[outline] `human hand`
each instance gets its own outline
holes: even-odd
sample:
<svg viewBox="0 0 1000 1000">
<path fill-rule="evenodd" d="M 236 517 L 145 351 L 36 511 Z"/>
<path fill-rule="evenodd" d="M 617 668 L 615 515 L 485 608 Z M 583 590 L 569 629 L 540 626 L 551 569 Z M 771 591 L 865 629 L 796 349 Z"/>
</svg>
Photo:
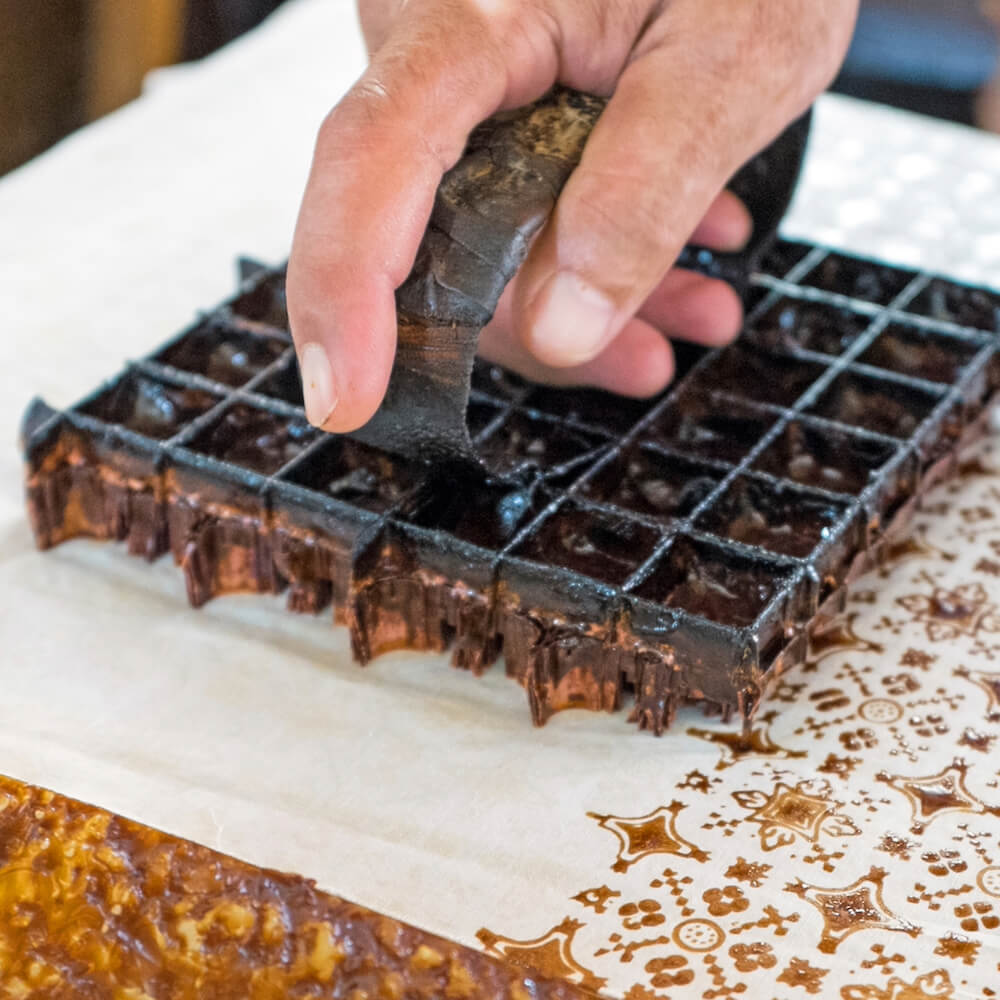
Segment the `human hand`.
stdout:
<svg viewBox="0 0 1000 1000">
<path fill-rule="evenodd" d="M 372 58 L 368 69 L 322 125 L 287 270 L 289 310 L 310 421 L 331 431 L 351 431 L 368 421 L 383 400 L 396 345 L 395 289 L 406 279 L 429 217 L 440 178 L 460 157 L 470 130 L 498 109 L 518 107 L 538 98 L 555 82 L 611 98 L 557 204 L 479 342 L 482 354 L 542 382 L 595 385 L 627 395 L 651 395 L 668 383 L 674 367 L 668 336 L 715 346 L 735 337 L 742 319 L 739 299 L 727 285 L 671 266 L 689 239 L 718 250 L 739 249 L 750 236 L 750 214 L 723 186 L 735 171 L 805 109 L 833 77 L 847 48 L 858 0 L 512 0 L 361 0 L 361 21 Z"/>
</svg>

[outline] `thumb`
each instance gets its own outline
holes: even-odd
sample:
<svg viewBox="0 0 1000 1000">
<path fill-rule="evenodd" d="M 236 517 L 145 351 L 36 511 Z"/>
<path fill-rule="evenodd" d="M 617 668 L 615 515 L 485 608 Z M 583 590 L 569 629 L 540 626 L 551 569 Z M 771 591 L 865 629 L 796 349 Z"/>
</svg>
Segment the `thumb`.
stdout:
<svg viewBox="0 0 1000 1000">
<path fill-rule="evenodd" d="M 781 75 L 771 85 L 758 56 L 747 56 L 717 36 L 710 42 L 697 36 L 702 25 L 696 20 L 689 33 L 674 32 L 670 41 L 634 60 L 621 76 L 615 93 L 588 140 L 580 165 L 566 184 L 551 218 L 530 252 L 519 280 L 514 308 L 515 325 L 528 350 L 542 363 L 555 367 L 578 366 L 600 355 L 656 289 L 736 168 L 770 140 L 808 101 L 808 95 L 785 85 Z M 707 68 L 682 50 L 722 52 L 721 61 Z M 746 112 L 750 96 L 767 108 L 759 113 Z M 745 25 L 737 24 L 730 38 L 745 39 Z"/>
<path fill-rule="evenodd" d="M 442 175 L 458 160 L 470 131 L 509 99 L 527 99 L 510 81 L 507 64 L 510 54 L 490 33 L 488 21 L 472 5 L 448 0 L 428 0 L 408 4 L 394 21 L 390 37 L 379 50 L 367 72 L 327 118 L 320 132 L 289 258 L 287 286 L 291 329 L 300 360 L 307 413 L 310 421 L 332 432 L 354 431 L 372 417 L 386 390 L 396 346 L 395 290 L 410 272 Z M 552 81 L 541 78 L 530 84 L 541 93 Z M 447 46 L 439 44 L 443 33 L 450 39 Z"/>
</svg>

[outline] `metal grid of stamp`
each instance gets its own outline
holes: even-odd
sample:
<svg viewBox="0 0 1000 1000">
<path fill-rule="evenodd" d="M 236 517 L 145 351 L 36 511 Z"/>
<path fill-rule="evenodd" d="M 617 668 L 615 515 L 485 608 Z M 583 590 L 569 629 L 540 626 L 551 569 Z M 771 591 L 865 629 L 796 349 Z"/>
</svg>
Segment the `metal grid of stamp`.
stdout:
<svg viewBox="0 0 1000 1000">
<path fill-rule="evenodd" d="M 745 331 L 735 344 L 715 351 L 676 344 L 678 378 L 654 400 L 626 400 L 595 391 L 542 388 L 484 363 L 476 367 L 467 419 L 477 447 L 503 481 L 417 464 L 308 425 L 285 311 L 282 271 L 260 270 L 245 280 L 236 296 L 66 412 L 35 402 L 24 419 L 28 509 L 40 548 L 80 535 L 125 541 L 130 552 L 154 559 L 169 552 L 183 570 L 193 606 L 233 591 L 287 592 L 290 610 L 331 615 L 350 628 L 355 657 L 362 663 L 389 649 L 452 650 L 453 664 L 479 673 L 503 655 L 506 672 L 525 687 L 534 721 L 569 707 L 627 711 L 637 725 L 661 733 L 684 703 L 748 719 L 782 672 L 804 659 L 809 639 L 842 610 L 846 588 L 903 528 L 923 492 L 953 466 L 958 449 L 983 426 L 987 403 L 1000 385 L 1000 294 L 802 243 L 778 242 L 751 283 Z"/>
</svg>

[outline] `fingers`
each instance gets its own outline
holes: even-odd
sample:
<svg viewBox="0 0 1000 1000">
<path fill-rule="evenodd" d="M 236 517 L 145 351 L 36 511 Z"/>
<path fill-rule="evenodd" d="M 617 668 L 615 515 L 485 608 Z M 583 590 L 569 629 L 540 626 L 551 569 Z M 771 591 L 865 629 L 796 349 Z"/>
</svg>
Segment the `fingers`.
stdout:
<svg viewBox="0 0 1000 1000">
<path fill-rule="evenodd" d="M 665 388 L 673 376 L 674 370 L 673 352 L 668 342 L 653 327 L 639 319 L 632 319 L 615 340 L 595 359 L 577 367 L 551 368 L 537 361 L 517 339 L 507 335 L 507 331 L 499 327 L 488 327 L 480 337 L 480 355 L 534 381 L 559 386 L 591 386 L 622 395 L 643 398 L 653 395 Z"/>
<path fill-rule="evenodd" d="M 302 369 L 308 419 L 330 431 L 351 431 L 369 420 L 383 397 L 394 357 L 396 331 L 394 291 L 409 273 L 443 173 L 457 160 L 472 128 L 506 102 L 522 103 L 547 89 L 555 75 L 555 61 L 535 58 L 515 88 L 508 83 L 507 52 L 497 43 L 484 16 L 473 5 L 453 0 L 414 0 L 397 15 L 390 34 L 366 73 L 328 118 L 321 129 L 293 243 L 288 270 L 289 315 Z"/>
<path fill-rule="evenodd" d="M 351 431 L 370 419 L 385 393 L 395 349 L 395 291 L 411 269 L 442 174 L 456 161 L 472 128 L 497 109 L 527 103 L 558 79 L 581 89 L 614 94 L 518 282 L 515 309 L 523 339 L 518 364 L 549 376 L 557 369 L 636 393 L 664 381 L 671 354 L 656 328 L 712 344 L 727 338 L 739 319 L 732 294 L 711 283 L 665 276 L 688 236 L 721 249 L 738 248 L 749 233 L 749 220 L 738 201 L 718 194 L 729 175 L 804 107 L 829 67 L 811 51 L 817 26 L 843 34 L 844 13 L 857 0 L 838 0 L 830 7 L 807 0 L 788 0 L 770 5 L 730 0 L 708 5 L 701 0 L 607 0 L 600 4 L 563 0 L 367 0 L 361 17 L 374 57 L 368 71 L 328 118 L 321 130 L 290 256 L 287 284 L 291 325 L 301 364 L 309 419 L 331 431 Z M 620 334 L 624 347 L 608 347 Z"/>
<path fill-rule="evenodd" d="M 658 329 L 667 337 L 686 340 L 708 346 L 720 346 L 728 343 L 739 334 L 743 317 L 742 303 L 734 290 L 728 284 L 682 269 L 672 268 L 645 301 L 637 315 Z M 690 238 L 690 242 L 716 250 L 735 252 L 743 249 L 752 234 L 752 218 L 742 201 L 725 189 L 715 199 Z"/>
<path fill-rule="evenodd" d="M 599 355 L 658 286 L 691 233 L 726 247 L 743 243 L 749 221 L 734 198 L 716 197 L 735 170 L 768 142 L 808 100 L 807 89 L 798 83 L 805 51 L 782 16 L 781 5 L 733 3 L 706 4 L 692 0 L 675 0 L 655 19 L 641 39 L 585 149 L 581 162 L 564 189 L 552 217 L 528 257 L 515 307 L 517 325 L 529 351 L 551 367 L 577 366 Z"/>
<path fill-rule="evenodd" d="M 539 362 L 513 332 L 512 303 L 517 294 L 516 281 L 504 291 L 492 321 L 482 333 L 479 345 L 479 354 L 533 380 L 558 385 L 587 385 L 630 396 L 645 397 L 660 392 L 675 374 L 673 352 L 665 336 L 689 340 L 712 348 L 731 342 L 741 329 L 742 307 L 738 296 L 728 284 L 689 271 L 673 269 L 642 307 L 637 317 L 627 322 L 619 335 L 595 358 L 578 366 L 552 367 Z"/>
<path fill-rule="evenodd" d="M 369 58 L 379 49 L 388 38 L 393 20 L 402 8 L 406 0 L 359 0 L 358 7 L 359 20 Z"/>
<path fill-rule="evenodd" d="M 691 235 L 689 242 L 715 250 L 725 252 L 736 252 L 743 249 L 752 235 L 753 221 L 749 211 L 740 199 L 730 191 L 724 189 L 710 205 L 708 210 Z"/>
<path fill-rule="evenodd" d="M 523 273 L 514 313 L 528 349 L 542 362 L 554 367 L 581 365 L 600 354 L 661 281 L 689 235 L 693 232 L 734 167 L 730 156 L 708 146 L 706 127 L 715 127 L 724 146 L 730 142 L 724 121 L 705 123 L 668 96 L 683 91 L 684 81 L 674 81 L 634 65 L 623 74 L 619 88 L 591 135 L 580 165 L 565 187 L 551 219 L 532 250 Z"/>
<path fill-rule="evenodd" d="M 723 281 L 708 278 L 691 271 L 672 269 L 642 305 L 637 316 L 655 327 L 668 337 L 687 340 L 707 346 L 722 346 L 735 338 L 741 329 L 743 314 L 741 299 L 731 287 Z"/>
</svg>

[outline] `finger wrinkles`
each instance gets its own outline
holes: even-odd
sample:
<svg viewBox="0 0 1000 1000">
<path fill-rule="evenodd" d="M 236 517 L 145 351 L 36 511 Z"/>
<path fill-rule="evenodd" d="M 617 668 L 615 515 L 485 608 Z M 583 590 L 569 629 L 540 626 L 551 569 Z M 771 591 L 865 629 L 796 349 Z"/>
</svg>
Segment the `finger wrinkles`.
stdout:
<svg viewBox="0 0 1000 1000">
<path fill-rule="evenodd" d="M 369 58 L 381 47 L 388 35 L 393 21 L 403 5 L 403 0 L 359 0 L 358 7 L 359 19 Z"/>
<path fill-rule="evenodd" d="M 506 80 L 500 92 L 495 107 L 518 107 L 539 97 L 554 82 L 557 63 L 557 49 L 552 40 L 552 25 L 545 22 L 536 0 L 424 0 L 408 5 L 406 16 L 427 36 L 427 44 L 439 51 L 443 45 L 475 54 L 475 59 L 432 61 L 445 64 L 452 87 L 448 97 L 458 109 L 467 95 L 483 88 L 485 73 Z M 414 28 L 402 24 L 398 35 L 412 34 Z M 461 80 L 455 64 L 464 63 L 467 71 Z"/>
<path fill-rule="evenodd" d="M 327 116 L 320 127 L 316 155 L 328 164 L 335 163 L 340 167 L 353 160 L 363 167 L 366 154 L 369 150 L 390 144 L 405 146 L 407 156 L 416 157 L 415 169 L 422 171 L 419 161 L 423 160 L 440 175 L 456 162 L 464 147 L 464 138 L 429 132 L 402 106 L 394 90 L 384 84 L 377 70 L 371 69 Z"/>
<path fill-rule="evenodd" d="M 491 24 L 480 16 L 448 14 L 454 4 L 442 3 L 434 6 L 418 19 L 414 10 L 414 24 L 407 24 L 409 9 L 402 15 L 392 36 L 373 61 L 371 71 L 386 90 L 394 108 L 404 108 L 411 117 L 415 109 L 411 93 L 420 94 L 419 113 L 429 126 L 438 125 L 441 116 L 465 116 L 470 94 L 477 94 L 475 104 L 478 109 L 488 97 L 490 105 L 499 106 L 504 96 L 502 83 L 506 80 L 507 58 L 495 36 Z M 475 58 L 449 59 L 441 57 L 442 44 L 475 53 Z M 469 120 L 468 129 L 479 122 Z"/>
<path fill-rule="evenodd" d="M 816 3 L 811 0 L 785 0 L 776 11 L 764 2 L 760 15 L 767 23 L 776 51 L 784 53 L 783 64 L 795 70 L 789 74 L 788 88 L 797 103 L 796 111 L 804 110 L 814 97 L 832 81 L 839 69 L 851 38 L 857 11 L 857 0 L 834 0 L 828 3 Z"/>
<path fill-rule="evenodd" d="M 630 48 L 649 14 L 652 4 L 647 0 L 567 0 L 574 8 L 584 10 L 584 16 L 592 25 L 596 25 L 597 37 L 612 39 L 616 42 L 627 42 Z"/>
<path fill-rule="evenodd" d="M 801 113 L 835 75 L 850 39 L 858 0 L 833 0 L 819 4 L 814 0 L 717 0 L 713 4 L 697 0 L 671 0 L 637 45 L 632 61 L 659 50 L 690 61 L 691 81 L 698 83 L 697 100 L 710 89 L 741 103 L 751 94 L 759 113 L 742 117 L 761 120 L 760 135 L 770 139 L 791 118 Z"/>
<path fill-rule="evenodd" d="M 666 270 L 688 235 L 678 225 L 678 191 L 658 185 L 654 175 L 648 173 L 633 177 L 626 173 L 617 174 L 607 171 L 593 171 L 579 174 L 579 183 L 566 191 L 559 205 L 555 231 L 557 259 L 560 263 L 585 272 L 600 269 L 610 256 L 616 257 L 615 270 L 634 260 L 637 270 L 646 271 L 651 254 L 663 260 L 662 271 Z M 631 286 L 635 276 L 628 270 L 618 275 L 619 283 L 626 288 Z"/>
<path fill-rule="evenodd" d="M 626 64 L 630 53 L 652 7 L 650 0 L 542 0 L 540 6 L 550 11 L 550 16 L 560 25 L 559 78 L 566 85 L 606 96 L 614 92 L 618 78 Z"/>
</svg>

